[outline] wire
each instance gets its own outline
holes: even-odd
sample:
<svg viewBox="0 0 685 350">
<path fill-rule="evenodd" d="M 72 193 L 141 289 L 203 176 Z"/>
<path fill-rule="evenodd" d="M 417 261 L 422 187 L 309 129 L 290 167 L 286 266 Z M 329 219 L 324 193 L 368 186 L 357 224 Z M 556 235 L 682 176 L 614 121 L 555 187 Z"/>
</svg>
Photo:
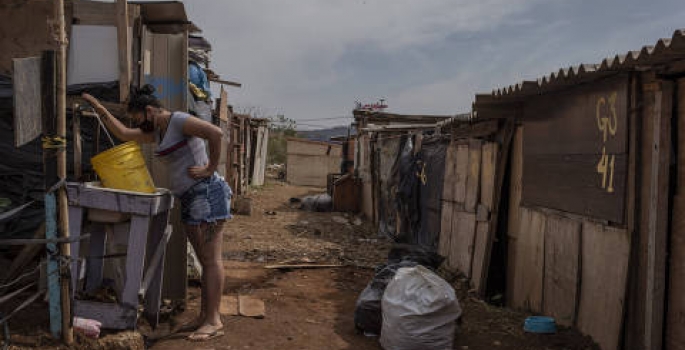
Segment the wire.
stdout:
<svg viewBox="0 0 685 350">
<path fill-rule="evenodd" d="M 304 121 L 319 121 L 326 120 L 345 119 L 350 119 L 355 118 L 352 116 L 340 116 L 336 117 L 332 117 L 320 118 L 300 119 L 296 119 L 294 120 L 295 122 Z"/>
</svg>

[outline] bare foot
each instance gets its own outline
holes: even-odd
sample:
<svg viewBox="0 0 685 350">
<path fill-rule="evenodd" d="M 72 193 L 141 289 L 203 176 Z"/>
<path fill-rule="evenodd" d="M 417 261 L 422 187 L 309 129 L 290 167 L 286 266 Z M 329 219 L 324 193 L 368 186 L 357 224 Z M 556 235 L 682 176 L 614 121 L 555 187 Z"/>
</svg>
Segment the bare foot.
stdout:
<svg viewBox="0 0 685 350">
<path fill-rule="evenodd" d="M 194 332 L 187 337 L 188 340 L 193 341 L 206 341 L 214 338 L 219 337 L 224 335 L 223 328 L 223 324 L 214 325 L 208 324 L 204 324 Z"/>
</svg>

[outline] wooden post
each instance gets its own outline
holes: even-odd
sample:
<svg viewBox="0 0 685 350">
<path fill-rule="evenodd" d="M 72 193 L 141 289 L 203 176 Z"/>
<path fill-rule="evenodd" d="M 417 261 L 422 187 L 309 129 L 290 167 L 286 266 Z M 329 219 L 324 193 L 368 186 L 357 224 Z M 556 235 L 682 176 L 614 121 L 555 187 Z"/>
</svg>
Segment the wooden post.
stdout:
<svg viewBox="0 0 685 350">
<path fill-rule="evenodd" d="M 57 60 L 56 91 L 57 122 L 56 135 L 66 140 L 66 52 L 67 42 L 65 24 L 65 11 L 64 0 L 55 0 L 55 14 L 57 25 L 58 50 L 56 56 Z M 62 330 L 63 340 L 66 344 L 73 344 L 73 334 L 71 326 L 70 297 L 69 289 L 70 281 L 63 277 L 61 280 Z M 68 204 L 66 189 L 63 187 L 59 189 L 59 217 L 60 223 L 59 227 L 63 237 L 69 237 Z M 66 148 L 62 148 L 57 155 L 57 164 L 58 176 L 60 180 L 66 179 L 66 172 L 67 161 Z M 61 253 L 67 260 L 70 256 L 70 243 L 65 243 L 60 246 Z"/>
<path fill-rule="evenodd" d="M 55 97 L 55 51 L 45 51 L 42 58 L 41 76 L 42 84 L 41 88 L 42 104 L 42 127 L 44 140 L 43 149 L 44 183 L 46 191 L 58 181 L 57 160 L 57 148 L 53 148 L 50 141 L 55 135 L 56 129 L 55 106 L 56 102 Z M 48 294 L 50 321 L 50 329 L 53 337 L 58 338 L 62 332 L 62 320 L 60 304 L 60 274 L 59 261 L 56 256 L 50 253 L 58 253 L 56 244 L 47 244 L 47 252 L 48 264 L 47 268 L 48 280 Z M 52 239 L 57 238 L 57 224 L 56 201 L 54 193 L 45 193 L 45 201 L 46 239 Z"/>
<path fill-rule="evenodd" d="M 124 102 L 128 98 L 131 78 L 130 73 L 130 59 L 128 33 L 128 7 L 127 0 L 117 0 L 116 5 L 116 11 L 117 35 L 119 58 L 119 82 L 120 102 Z"/>
<path fill-rule="evenodd" d="M 73 136 L 73 148 L 74 170 L 74 176 L 77 181 L 81 181 L 82 175 L 82 147 L 81 136 L 80 115 L 77 111 L 79 105 L 75 103 L 72 106 L 72 114 L 73 128 L 72 132 Z"/>
</svg>

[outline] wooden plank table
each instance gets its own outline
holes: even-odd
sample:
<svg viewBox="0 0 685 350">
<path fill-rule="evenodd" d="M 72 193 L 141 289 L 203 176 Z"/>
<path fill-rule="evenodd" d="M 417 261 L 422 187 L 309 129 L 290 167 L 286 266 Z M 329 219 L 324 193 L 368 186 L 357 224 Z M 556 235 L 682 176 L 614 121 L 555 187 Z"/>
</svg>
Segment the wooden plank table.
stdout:
<svg viewBox="0 0 685 350">
<path fill-rule="evenodd" d="M 121 216 L 127 220 L 123 223 L 116 223 L 110 234 L 121 235 L 116 226 L 131 225 L 127 232 L 128 236 L 126 259 L 126 278 L 118 304 L 104 303 L 89 301 L 75 300 L 75 315 L 81 317 L 95 319 L 103 323 L 103 328 L 118 329 L 135 329 L 139 302 L 144 299 L 145 315 L 153 327 L 157 325 L 161 300 L 161 292 L 166 246 L 171 232 L 168 227 L 169 212 L 173 205 L 173 197 L 168 190 L 162 189 L 153 194 L 124 191 L 102 188 L 90 183 L 67 183 L 69 203 L 70 234 L 74 237 L 80 236 L 83 229 L 87 211 L 98 210 L 108 211 L 112 217 Z M 108 230 L 103 229 L 104 224 L 96 223 L 91 233 L 91 240 L 88 255 L 86 290 L 96 289 L 102 281 L 103 259 L 105 255 L 105 243 L 108 238 Z M 72 244 L 72 251 L 78 256 L 81 243 L 77 240 Z M 73 298 L 75 298 L 79 279 L 75 277 L 72 281 Z M 72 264 L 72 276 L 80 276 L 79 264 Z"/>
</svg>

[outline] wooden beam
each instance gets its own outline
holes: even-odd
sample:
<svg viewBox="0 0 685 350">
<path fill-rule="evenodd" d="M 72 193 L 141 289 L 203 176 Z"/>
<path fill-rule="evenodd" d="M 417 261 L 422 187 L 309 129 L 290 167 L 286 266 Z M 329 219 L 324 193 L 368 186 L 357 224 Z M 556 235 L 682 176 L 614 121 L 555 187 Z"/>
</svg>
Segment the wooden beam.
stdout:
<svg viewBox="0 0 685 350">
<path fill-rule="evenodd" d="M 57 162 L 58 176 L 60 180 L 65 180 L 67 176 L 66 128 L 66 85 L 67 49 L 68 41 L 66 33 L 65 6 L 65 0 L 57 0 L 54 2 L 55 8 L 55 17 L 57 25 L 57 30 L 56 35 L 58 47 L 56 54 L 57 67 L 56 72 L 56 112 L 57 121 L 56 136 L 65 140 L 64 148 L 60 149 L 57 155 Z M 73 333 L 71 315 L 70 282 L 67 276 L 60 279 L 62 316 L 62 340 L 68 345 L 73 343 Z M 59 217 L 59 228 L 61 232 L 61 236 L 65 238 L 69 236 L 68 204 L 66 189 L 62 186 L 58 191 Z M 71 257 L 70 248 L 70 244 L 66 243 L 60 245 L 61 256 L 67 260 Z"/>
<path fill-rule="evenodd" d="M 49 140 L 53 139 L 56 133 L 55 107 L 56 103 L 55 96 L 56 64 L 54 51 L 46 51 L 43 55 L 41 71 L 42 91 L 42 103 L 43 137 Z M 59 338 L 62 333 L 62 321 L 60 302 L 60 286 L 59 261 L 54 253 L 58 253 L 56 244 L 47 244 L 47 255 L 48 263 L 47 267 L 48 279 L 48 292 L 50 323 L 50 329 L 53 337 Z M 57 160 L 57 148 L 49 147 L 43 149 L 44 183 L 45 188 L 49 189 L 58 181 Z M 45 193 L 45 216 L 46 228 L 45 235 L 47 239 L 57 238 L 57 223 L 56 202 L 54 193 Z"/>
<path fill-rule="evenodd" d="M 73 150 L 74 172 L 74 176 L 76 181 L 80 181 L 82 177 L 82 152 L 81 129 L 81 113 L 77 112 L 78 108 L 78 104 L 73 104 L 72 111 L 73 131 L 72 129 L 73 141 Z"/>
<path fill-rule="evenodd" d="M 653 138 L 651 146 L 652 156 L 650 165 L 651 173 L 649 186 L 650 190 L 650 195 L 645 204 L 648 209 L 647 266 L 645 325 L 645 342 L 644 347 L 650 349 L 660 349 L 662 344 L 664 311 L 667 239 L 668 205 L 668 187 L 670 156 L 670 125 L 672 88 L 672 82 L 662 82 L 660 89 L 654 92 L 655 101 L 653 110 L 654 118 Z"/>
<path fill-rule="evenodd" d="M 241 83 L 224 80 L 219 79 L 215 78 L 210 78 L 209 81 L 221 84 L 222 85 L 230 86 L 234 87 L 238 87 L 238 88 L 242 87 L 242 84 Z"/>
<path fill-rule="evenodd" d="M 127 0 L 117 0 L 116 8 L 117 37 L 119 57 L 119 82 L 120 102 L 124 102 L 128 97 L 130 88 L 131 76 L 131 64 L 130 59 L 128 29 L 128 7 Z"/>
<path fill-rule="evenodd" d="M 117 26 L 117 4 L 111 2 L 107 2 L 87 0 L 73 0 L 73 16 L 74 24 L 79 25 L 89 25 L 112 26 Z M 128 21 L 133 21 L 135 14 L 133 11 L 128 11 Z M 137 5 L 128 5 L 131 6 L 139 6 Z"/>
</svg>

